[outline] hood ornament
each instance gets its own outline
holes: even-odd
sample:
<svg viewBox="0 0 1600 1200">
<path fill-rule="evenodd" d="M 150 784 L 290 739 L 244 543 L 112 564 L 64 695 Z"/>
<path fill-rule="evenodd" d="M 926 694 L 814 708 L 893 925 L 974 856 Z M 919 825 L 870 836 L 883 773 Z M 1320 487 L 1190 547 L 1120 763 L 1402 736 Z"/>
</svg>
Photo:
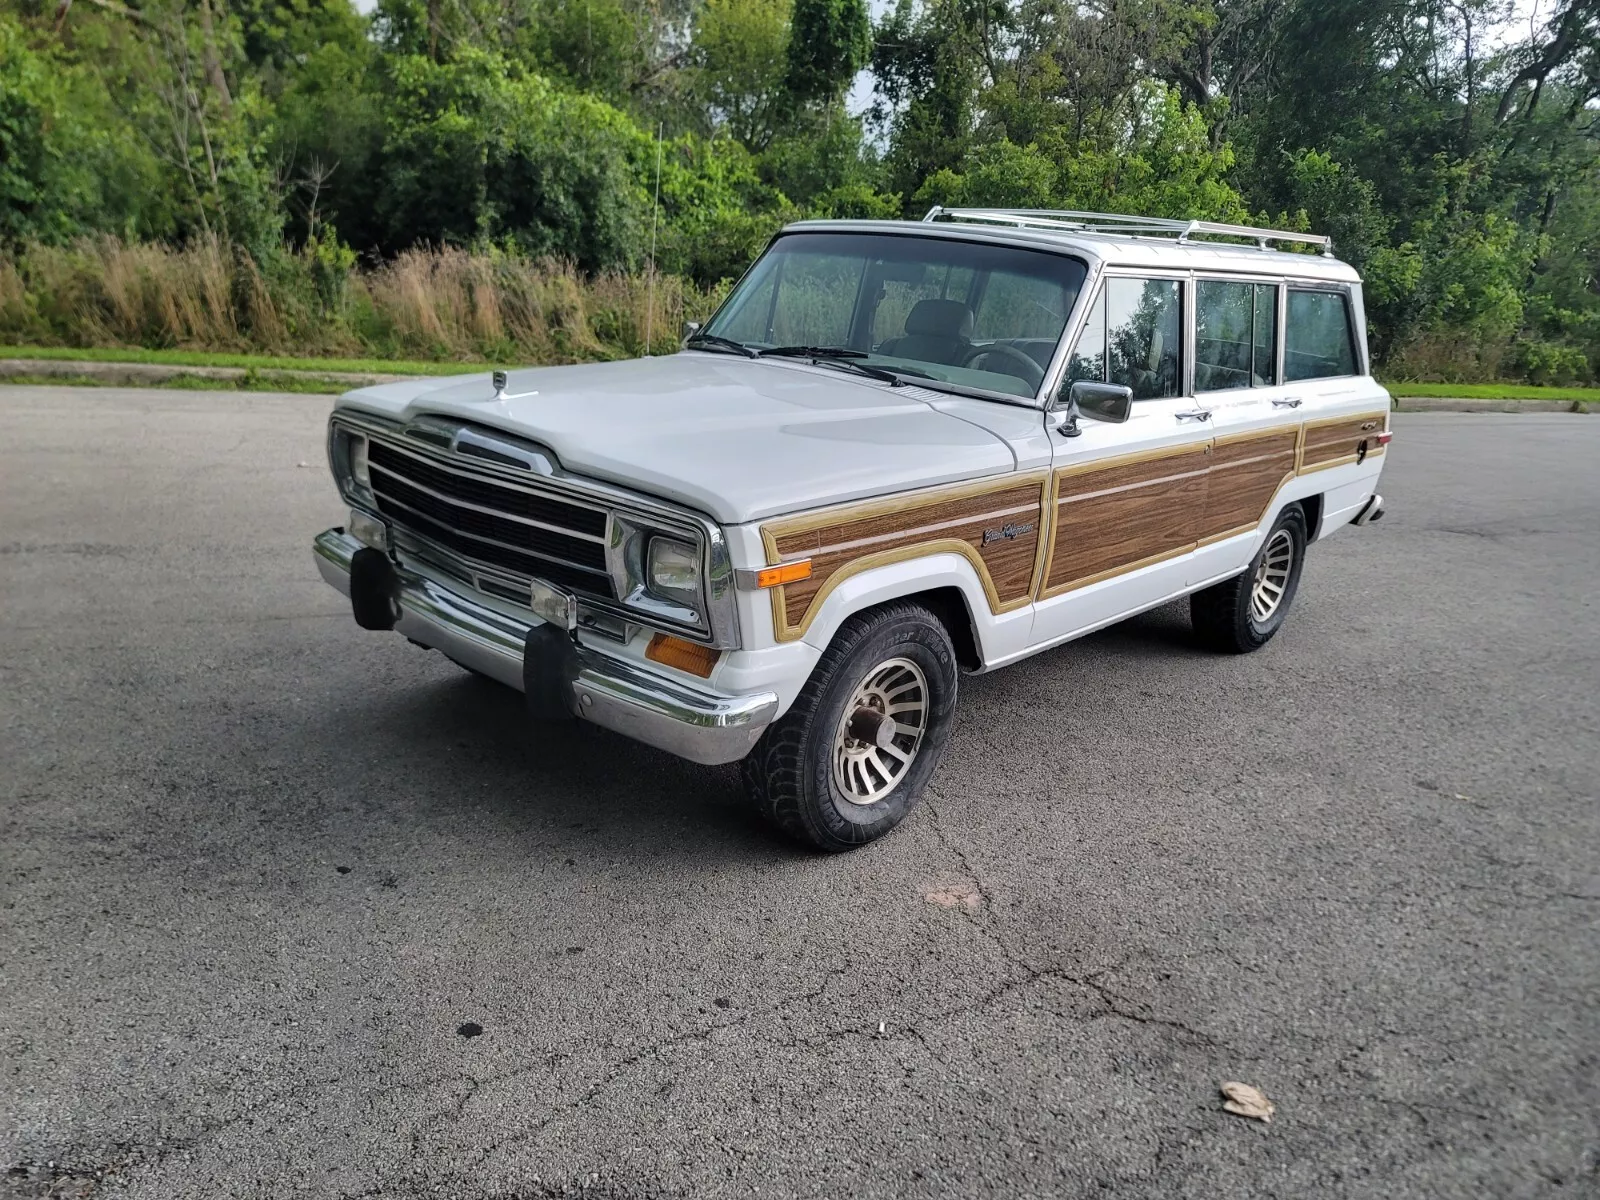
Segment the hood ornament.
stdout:
<svg viewBox="0 0 1600 1200">
<path fill-rule="evenodd" d="M 492 373 L 492 381 L 494 389 L 494 394 L 491 398 L 491 402 L 501 402 L 517 398 L 539 395 L 537 389 L 516 393 L 508 393 L 507 389 L 508 379 L 508 373 L 503 370 L 497 370 Z"/>
</svg>

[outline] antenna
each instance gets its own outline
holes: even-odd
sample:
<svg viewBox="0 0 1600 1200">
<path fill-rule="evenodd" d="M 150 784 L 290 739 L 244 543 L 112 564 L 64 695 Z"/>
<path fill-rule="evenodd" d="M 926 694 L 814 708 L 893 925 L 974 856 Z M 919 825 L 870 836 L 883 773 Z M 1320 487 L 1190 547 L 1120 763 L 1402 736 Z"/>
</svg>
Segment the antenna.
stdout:
<svg viewBox="0 0 1600 1200">
<path fill-rule="evenodd" d="M 653 340 L 653 317 L 656 274 L 656 250 L 662 164 L 662 140 L 664 133 L 664 122 L 658 124 L 655 193 L 652 220 L 652 231 L 649 262 L 649 275 L 647 287 L 647 320 L 645 346 L 645 356 L 651 355 Z"/>
</svg>

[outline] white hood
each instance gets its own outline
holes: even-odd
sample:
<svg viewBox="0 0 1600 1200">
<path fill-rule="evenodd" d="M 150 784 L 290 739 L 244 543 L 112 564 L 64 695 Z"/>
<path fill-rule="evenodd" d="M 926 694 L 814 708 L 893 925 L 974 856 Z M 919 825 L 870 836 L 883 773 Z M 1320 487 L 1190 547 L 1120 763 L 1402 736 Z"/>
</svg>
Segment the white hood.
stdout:
<svg viewBox="0 0 1600 1200">
<path fill-rule="evenodd" d="M 728 354 L 685 352 L 668 357 L 510 371 L 504 400 L 496 401 L 490 374 L 409 380 L 356 390 L 343 396 L 338 404 L 401 420 L 428 413 L 466 420 L 537 441 L 552 450 L 564 469 L 688 505 L 724 523 L 740 523 L 837 502 L 1010 471 L 1016 460 L 1007 442 L 987 429 L 932 407 L 933 394 L 912 387 L 898 388 L 829 368 L 788 361 L 750 360 Z"/>
</svg>

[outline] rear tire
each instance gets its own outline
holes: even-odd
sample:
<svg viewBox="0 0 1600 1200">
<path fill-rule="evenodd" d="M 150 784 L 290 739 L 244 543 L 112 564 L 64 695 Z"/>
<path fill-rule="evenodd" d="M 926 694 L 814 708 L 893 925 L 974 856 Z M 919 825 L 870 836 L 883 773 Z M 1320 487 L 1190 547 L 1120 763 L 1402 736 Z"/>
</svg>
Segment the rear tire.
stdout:
<svg viewBox="0 0 1600 1200">
<path fill-rule="evenodd" d="M 1304 561 L 1308 529 L 1301 505 L 1293 504 L 1280 513 L 1254 559 L 1242 574 L 1191 595 L 1191 620 L 1200 642 L 1214 650 L 1227 653 L 1246 653 L 1257 649 L 1271 639 L 1282 625 L 1296 593 Z"/>
<path fill-rule="evenodd" d="M 887 833 L 909 814 L 938 763 L 953 724 L 959 667 L 949 634 L 933 614 L 915 603 L 896 603 L 849 618 L 839 630 L 791 708 L 768 728 L 741 766 L 746 793 L 765 818 L 787 836 L 820 851 L 837 852 L 859 847 Z M 868 737 L 882 726 L 882 741 Z"/>
</svg>

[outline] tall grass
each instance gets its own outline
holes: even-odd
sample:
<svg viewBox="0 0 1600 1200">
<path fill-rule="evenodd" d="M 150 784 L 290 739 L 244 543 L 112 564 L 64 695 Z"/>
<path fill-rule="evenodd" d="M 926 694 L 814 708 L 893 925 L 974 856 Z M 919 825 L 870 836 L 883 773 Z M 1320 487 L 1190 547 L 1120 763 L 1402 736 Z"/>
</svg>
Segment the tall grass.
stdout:
<svg viewBox="0 0 1600 1200">
<path fill-rule="evenodd" d="M 675 276 L 661 275 L 652 283 L 644 274 L 579 275 L 569 264 L 451 248 L 408 251 L 385 263 L 332 271 L 315 257 L 285 252 L 261 263 L 215 238 L 177 247 L 100 237 L 62 246 L 31 245 L 0 259 L 0 342 L 52 346 L 169 348 L 254 353 L 535 363 L 572 362 L 642 354 L 648 327 L 654 353 L 674 348 L 682 321 L 704 319 L 720 300 L 721 289 L 703 289 Z"/>
</svg>

